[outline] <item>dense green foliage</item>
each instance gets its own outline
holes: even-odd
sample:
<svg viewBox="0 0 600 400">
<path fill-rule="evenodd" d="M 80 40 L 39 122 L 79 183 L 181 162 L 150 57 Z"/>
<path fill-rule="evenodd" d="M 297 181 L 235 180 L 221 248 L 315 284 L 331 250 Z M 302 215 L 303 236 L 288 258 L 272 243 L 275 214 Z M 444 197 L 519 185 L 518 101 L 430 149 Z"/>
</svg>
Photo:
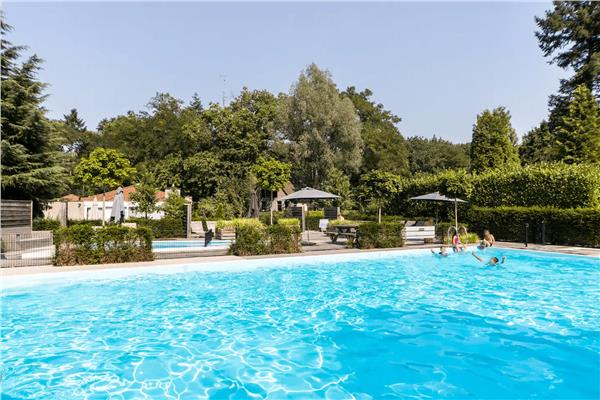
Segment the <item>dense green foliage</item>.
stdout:
<svg viewBox="0 0 600 400">
<path fill-rule="evenodd" d="M 469 199 L 476 205 L 491 207 L 504 205 L 523 206 L 549 206 L 561 208 L 592 207 L 600 206 L 600 166 L 596 165 L 537 164 L 523 168 L 508 168 L 491 171 L 475 178 Z"/>
<path fill-rule="evenodd" d="M 89 156 L 81 159 L 75 170 L 76 175 L 84 184 L 89 185 L 95 189 L 99 189 L 103 191 L 115 189 L 135 173 L 135 168 L 131 167 L 130 162 L 122 153 L 116 150 L 98 147 L 91 152 Z"/>
<path fill-rule="evenodd" d="M 135 222 L 138 227 L 144 227 L 150 229 L 154 237 L 158 239 L 181 238 L 185 238 L 187 233 L 182 221 L 180 218 L 167 217 L 160 219 L 131 218 L 126 222 Z"/>
<path fill-rule="evenodd" d="M 600 106 L 589 89 L 582 85 L 576 88 L 567 104 L 565 112 L 560 118 L 555 127 L 555 139 L 556 137 L 555 150 L 556 158 L 567 163 L 600 163 Z"/>
<path fill-rule="evenodd" d="M 342 97 L 350 98 L 361 121 L 361 135 L 364 147 L 363 146 L 361 172 L 367 172 L 373 170 L 384 170 L 398 174 L 406 174 L 408 167 L 408 152 L 405 140 L 396 126 L 402 119 L 385 109 L 383 104 L 377 104 L 371 100 L 372 91 L 368 89 L 358 92 L 355 87 L 351 86 L 341 93 Z"/>
<path fill-rule="evenodd" d="M 39 215 L 45 201 L 61 194 L 66 188 L 66 171 L 58 164 L 59 154 L 55 136 L 43 108 L 45 84 L 37 80 L 37 74 L 41 66 L 41 59 L 35 55 L 20 63 L 20 54 L 26 47 L 14 45 L 5 38 L 11 27 L 4 21 L 4 15 L 0 14 L 1 52 L 1 84 L 2 88 L 1 105 L 1 153 L 2 157 L 1 170 L 1 180 L 2 198 L 13 199 L 34 200 L 34 214 Z"/>
<path fill-rule="evenodd" d="M 243 256 L 270 254 L 284 254 L 301 252 L 300 241 L 300 227 L 291 225 L 278 225 L 280 224 L 266 226 L 253 224 L 246 224 L 236 228 L 236 239 L 229 249 L 229 253 L 234 255 Z"/>
<path fill-rule="evenodd" d="M 592 1 L 578 1 L 574 2 L 562 1 L 553 1 L 554 8 L 546 12 L 544 17 L 536 17 L 536 23 L 540 29 L 536 33 L 540 47 L 546 57 L 552 57 L 549 62 L 555 64 L 564 69 L 569 69 L 573 71 L 573 76 L 568 79 L 561 80 L 560 95 L 555 97 L 550 103 L 555 105 L 560 102 L 561 95 L 568 97 L 577 86 L 584 85 L 597 94 L 600 92 L 600 3 Z"/>
<path fill-rule="evenodd" d="M 357 229 L 357 246 L 362 249 L 381 248 L 389 248 L 402 247 L 404 243 L 402 232 L 405 223 L 389 222 L 376 223 L 374 222 L 367 222 L 359 225 Z"/>
<path fill-rule="evenodd" d="M 375 170 L 363 175 L 361 179 L 361 185 L 359 197 L 364 203 L 368 203 L 373 205 L 378 208 L 379 222 L 381 222 L 381 208 L 387 205 L 393 196 L 401 190 L 402 182 L 401 178 L 389 172 Z"/>
<path fill-rule="evenodd" d="M 361 125 L 352 101 L 341 96 L 329 73 L 318 68 L 315 64 L 311 64 L 301 75 L 292 88 L 289 95 L 281 105 L 284 137 L 291 145 L 291 152 L 294 165 L 294 180 L 301 186 L 308 186 L 319 188 L 330 170 L 334 167 L 348 174 L 357 172 L 360 166 L 363 143 L 361 136 Z"/>
<path fill-rule="evenodd" d="M 468 169 L 470 158 L 470 144 L 455 144 L 449 141 L 439 138 L 434 135 L 431 139 L 415 136 L 407 139 L 409 163 L 409 169 L 412 174 L 420 172 L 429 173 L 435 173 L 450 169 Z"/>
<path fill-rule="evenodd" d="M 148 218 L 148 214 L 151 214 L 158 210 L 156 191 L 154 187 L 150 182 L 146 181 L 142 181 L 135 184 L 136 191 L 130 195 L 130 199 L 135 205 L 137 213 L 143 213 L 145 218 Z"/>
<path fill-rule="evenodd" d="M 525 242 L 525 224 L 529 223 L 529 242 L 540 242 L 543 228 L 545 241 L 552 244 L 565 244 L 600 247 L 600 208 L 561 209 L 546 207 L 507 207 L 487 208 L 473 207 L 467 215 L 472 231 L 482 234 L 484 229 L 489 229 L 494 235 L 497 240 Z M 541 227 L 544 221 L 544 228 Z"/>
<path fill-rule="evenodd" d="M 55 265 L 80 265 L 104 263 L 115 263 L 153 260 L 152 245 L 152 232 L 145 228 L 130 228 L 114 225 L 110 225 L 100 229 L 95 229 L 88 225 L 77 225 L 66 228 L 62 228 L 55 233 L 54 240 L 56 250 Z"/>
<path fill-rule="evenodd" d="M 32 221 L 32 231 L 50 231 L 54 232 L 60 229 L 61 225 L 59 221 L 54 219 L 42 218 L 34 218 Z"/>
<path fill-rule="evenodd" d="M 513 165 L 518 163 L 518 157 L 515 145 L 517 140 L 516 132 L 512 127 L 510 113 L 503 107 L 499 107 L 493 110 L 486 110 L 477 116 L 477 120 L 473 127 L 472 141 L 470 147 L 471 169 L 476 172 L 480 172 L 490 169 Z"/>
</svg>

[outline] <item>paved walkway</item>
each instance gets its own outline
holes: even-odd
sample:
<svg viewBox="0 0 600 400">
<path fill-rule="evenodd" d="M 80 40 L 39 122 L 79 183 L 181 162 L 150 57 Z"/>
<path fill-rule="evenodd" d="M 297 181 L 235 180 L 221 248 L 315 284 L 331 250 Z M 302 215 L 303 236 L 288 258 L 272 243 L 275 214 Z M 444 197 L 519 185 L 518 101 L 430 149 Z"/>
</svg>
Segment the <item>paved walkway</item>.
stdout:
<svg viewBox="0 0 600 400">
<path fill-rule="evenodd" d="M 243 257 L 223 255 L 217 256 L 208 256 L 189 258 L 163 259 L 147 262 L 107 264 L 76 266 L 43 266 L 8 268 L 0 268 L 0 278 L 5 276 L 24 275 L 43 273 L 121 268 L 132 268 L 139 267 L 190 264 L 213 262 L 224 262 L 236 260 L 264 258 L 299 257 L 326 254 L 335 254 L 358 253 L 395 250 L 405 250 L 435 248 L 440 244 L 416 245 L 409 245 L 401 248 L 389 249 L 371 249 L 367 250 L 353 249 L 349 249 L 342 245 L 333 245 L 329 243 L 322 243 L 322 246 L 307 246 L 304 253 L 292 254 L 272 255 Z M 521 243 L 501 242 L 497 242 L 497 247 L 504 247 L 508 248 L 538 251 L 547 251 L 598 257 L 600 262 L 600 249 L 594 248 L 530 244 L 527 248 Z"/>
</svg>

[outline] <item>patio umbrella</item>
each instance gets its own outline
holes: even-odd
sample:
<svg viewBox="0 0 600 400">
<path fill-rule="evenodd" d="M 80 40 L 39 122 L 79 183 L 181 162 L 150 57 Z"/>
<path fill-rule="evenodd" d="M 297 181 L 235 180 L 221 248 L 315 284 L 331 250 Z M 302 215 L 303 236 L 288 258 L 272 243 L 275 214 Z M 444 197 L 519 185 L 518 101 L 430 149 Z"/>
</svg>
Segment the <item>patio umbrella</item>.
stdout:
<svg viewBox="0 0 600 400">
<path fill-rule="evenodd" d="M 123 189 L 122 187 L 118 187 L 114 198 L 111 213 L 111 220 L 120 223 L 124 222 L 124 200 Z"/>
<path fill-rule="evenodd" d="M 283 201 L 290 201 L 295 200 L 299 201 L 302 200 L 307 201 L 318 200 L 337 199 L 341 197 L 334 194 L 319 190 L 308 187 L 289 194 L 281 199 Z M 304 210 L 302 210 L 302 224 L 303 230 L 305 227 L 305 217 Z"/>
<path fill-rule="evenodd" d="M 450 198 L 437 192 L 427 194 L 423 195 L 409 198 L 412 200 L 433 201 L 440 202 L 438 201 L 445 202 L 454 202 L 455 210 L 455 227 L 458 231 L 457 204 L 460 203 L 467 203 L 467 201 L 454 197 L 455 198 Z"/>
</svg>

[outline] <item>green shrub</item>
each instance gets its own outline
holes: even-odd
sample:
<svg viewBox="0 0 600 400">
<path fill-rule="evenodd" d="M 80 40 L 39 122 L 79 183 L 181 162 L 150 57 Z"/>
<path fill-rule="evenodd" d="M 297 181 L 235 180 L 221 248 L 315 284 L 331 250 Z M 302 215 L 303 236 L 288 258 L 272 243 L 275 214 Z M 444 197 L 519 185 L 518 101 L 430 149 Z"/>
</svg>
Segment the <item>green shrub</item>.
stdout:
<svg viewBox="0 0 600 400">
<path fill-rule="evenodd" d="M 571 165 L 559 163 L 553 164 L 534 164 L 530 166 L 493 170 L 479 176 L 475 179 L 472 194 L 470 199 L 474 205 L 489 207 L 506 206 L 537 206 L 563 208 L 596 207 L 600 205 L 600 166 L 586 165 Z"/>
<path fill-rule="evenodd" d="M 55 260 L 55 265 L 79 265 L 103 263 L 113 263 L 143 261 L 153 260 L 152 245 L 153 236 L 151 230 L 147 228 L 129 228 L 117 225 L 112 225 L 96 229 L 86 224 L 81 224 L 59 229 L 56 233 L 54 239 L 56 251 Z"/>
<path fill-rule="evenodd" d="M 542 234 L 542 222 L 544 222 L 544 238 L 547 243 L 562 245 L 576 245 L 596 247 L 600 247 L 600 208 L 561 209 L 546 207 L 503 207 L 491 208 L 473 207 L 467 215 L 472 231 L 482 235 L 483 229 L 489 229 L 494 235 L 497 240 L 525 242 L 525 224 L 529 223 L 529 242 L 540 242 Z"/>
<path fill-rule="evenodd" d="M 150 229 L 154 237 L 158 239 L 177 238 L 185 238 L 187 234 L 185 227 L 181 219 L 170 217 L 164 217 L 160 219 L 131 218 L 127 221 L 136 223 L 138 227 L 145 227 Z"/>
<path fill-rule="evenodd" d="M 358 226 L 357 230 L 358 242 L 358 247 L 363 249 L 378 248 L 388 248 L 401 247 L 405 244 L 402 235 L 402 231 L 404 227 L 404 223 L 386 222 L 379 223 L 373 222 L 367 222 Z"/>
<path fill-rule="evenodd" d="M 265 241 L 265 229 L 261 226 L 248 225 L 239 227 L 236 231 L 236 237 L 235 242 L 232 243 L 229 249 L 230 254 L 241 256 L 258 255 L 267 254 L 267 244 Z"/>
<path fill-rule="evenodd" d="M 243 256 L 271 254 L 279 254 L 296 253 L 301 251 L 300 242 L 300 228 L 297 226 L 279 225 L 279 224 L 267 226 L 251 224 L 236 227 L 236 241 L 230 246 L 229 253 L 234 255 Z"/>
<path fill-rule="evenodd" d="M 293 226 L 300 227 L 301 222 L 300 219 L 296 218 L 279 218 L 276 223 L 279 225 Z"/>
<path fill-rule="evenodd" d="M 58 220 L 42 218 L 35 218 L 32 222 L 32 231 L 50 231 L 54 232 L 61 228 L 60 222 Z"/>
<path fill-rule="evenodd" d="M 262 227 L 263 223 L 259 219 L 253 218 L 235 218 L 231 220 L 221 220 L 217 221 L 216 228 L 219 230 L 228 229 L 238 229 L 241 227 L 249 226 L 258 227 Z"/>
<path fill-rule="evenodd" d="M 68 220 L 67 222 L 67 226 L 83 225 L 94 226 L 102 226 L 102 220 L 98 219 L 99 220 Z"/>
<path fill-rule="evenodd" d="M 268 254 L 284 254 L 301 252 L 300 240 L 301 238 L 301 231 L 299 225 L 292 226 L 292 225 L 279 224 L 266 227 L 266 231 L 268 246 Z"/>
</svg>

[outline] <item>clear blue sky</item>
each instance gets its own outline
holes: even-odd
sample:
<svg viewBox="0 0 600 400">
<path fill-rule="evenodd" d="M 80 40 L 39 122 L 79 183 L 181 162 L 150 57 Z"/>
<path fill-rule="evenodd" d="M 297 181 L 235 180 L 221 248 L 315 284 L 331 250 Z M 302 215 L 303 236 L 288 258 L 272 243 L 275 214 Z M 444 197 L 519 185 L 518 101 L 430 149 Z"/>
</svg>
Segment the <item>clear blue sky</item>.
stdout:
<svg viewBox="0 0 600 400">
<path fill-rule="evenodd" d="M 512 112 L 514 127 L 521 136 L 547 115 L 547 97 L 558 89 L 559 81 L 566 73 L 555 66 L 548 65 L 537 45 L 534 18 L 550 8 L 550 3 L 174 3 L 26 3 L 4 2 L 7 21 L 15 28 L 9 40 L 26 46 L 46 60 L 40 78 L 49 84 L 47 106 L 50 117 L 59 118 L 75 106 L 91 129 L 103 118 L 142 109 L 157 91 L 166 91 L 187 101 L 197 91 L 204 102 L 220 101 L 223 90 L 229 96 L 237 94 L 243 86 L 275 92 L 288 91 L 302 69 L 312 62 L 330 71 L 339 88 L 353 85 L 360 89 L 369 88 L 374 92 L 374 99 L 404 119 L 398 126 L 404 135 L 438 136 L 458 142 L 469 141 L 475 116 L 484 109 L 504 105 Z"/>
</svg>

